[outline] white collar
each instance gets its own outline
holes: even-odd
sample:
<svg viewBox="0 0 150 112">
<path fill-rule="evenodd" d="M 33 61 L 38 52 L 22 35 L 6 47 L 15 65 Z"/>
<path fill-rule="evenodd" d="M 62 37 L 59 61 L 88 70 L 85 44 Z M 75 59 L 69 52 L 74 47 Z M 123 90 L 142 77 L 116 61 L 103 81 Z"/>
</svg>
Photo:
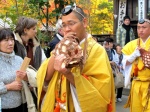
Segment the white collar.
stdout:
<svg viewBox="0 0 150 112">
<path fill-rule="evenodd" d="M 61 40 L 64 38 L 58 33 L 56 35 L 60 41 Z"/>
<path fill-rule="evenodd" d="M 93 35 L 89 34 L 88 34 L 86 38 L 88 39 L 89 38 Z M 85 41 L 85 37 L 80 43 L 80 45 Z"/>
<path fill-rule="evenodd" d="M 150 37 L 150 35 L 146 40 L 145 42 L 141 39 L 144 44 L 147 42 Z"/>
<path fill-rule="evenodd" d="M 150 37 L 150 36 L 146 39 L 145 43 L 141 38 L 142 43 L 143 42 L 141 46 L 144 48 L 146 47 L 146 43 Z"/>
</svg>

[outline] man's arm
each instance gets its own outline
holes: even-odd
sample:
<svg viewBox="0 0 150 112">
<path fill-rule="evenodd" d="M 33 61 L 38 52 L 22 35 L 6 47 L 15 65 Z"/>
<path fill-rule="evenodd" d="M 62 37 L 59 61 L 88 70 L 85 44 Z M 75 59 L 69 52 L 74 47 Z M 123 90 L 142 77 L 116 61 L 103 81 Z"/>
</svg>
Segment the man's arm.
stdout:
<svg viewBox="0 0 150 112">
<path fill-rule="evenodd" d="M 116 33 L 116 42 L 119 43 L 120 43 L 120 37 L 121 39 L 120 35 L 121 36 L 120 32 L 121 34 L 120 27 L 118 27 Z"/>
<path fill-rule="evenodd" d="M 49 60 L 46 73 L 45 79 L 44 82 L 45 80 L 45 85 L 48 85 L 55 71 L 54 68 L 54 63 L 55 57 L 53 56 L 51 56 Z"/>
<path fill-rule="evenodd" d="M 2 82 L 0 82 L 0 95 L 1 95 L 7 92 L 7 89 L 4 83 Z"/>
<path fill-rule="evenodd" d="M 131 28 L 132 33 L 131 36 L 131 40 L 134 40 L 135 38 L 134 30 Z"/>
<path fill-rule="evenodd" d="M 136 49 L 135 50 L 132 54 L 128 56 L 126 63 L 126 66 L 132 64 L 136 58 L 140 56 L 141 55 L 138 48 Z"/>
</svg>

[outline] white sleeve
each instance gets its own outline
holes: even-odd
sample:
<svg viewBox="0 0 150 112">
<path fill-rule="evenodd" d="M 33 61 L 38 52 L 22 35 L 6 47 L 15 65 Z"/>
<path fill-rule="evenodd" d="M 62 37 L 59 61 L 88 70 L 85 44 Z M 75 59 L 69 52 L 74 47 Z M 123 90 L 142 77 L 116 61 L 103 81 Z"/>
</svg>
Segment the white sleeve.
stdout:
<svg viewBox="0 0 150 112">
<path fill-rule="evenodd" d="M 46 58 L 47 60 L 47 58 L 45 54 L 43 49 L 41 49 L 42 53 L 42 63 Z"/>
<path fill-rule="evenodd" d="M 126 88 L 130 88 L 131 82 L 131 76 L 132 64 L 128 65 L 126 65 L 127 59 L 128 61 L 129 56 L 125 55 L 123 55 L 123 58 L 122 62 L 124 71 L 125 79 L 125 85 L 124 83 L 125 87 Z"/>
<path fill-rule="evenodd" d="M 37 70 L 31 66 L 29 65 L 27 69 L 26 70 L 27 75 L 28 79 L 29 82 L 32 87 L 37 87 L 37 83 L 36 78 Z"/>
<path fill-rule="evenodd" d="M 77 96 L 76 90 L 74 86 L 71 84 L 70 83 L 71 94 L 72 96 L 75 109 L 76 112 L 82 112 L 81 109 Z"/>
<path fill-rule="evenodd" d="M 112 53 L 113 59 L 112 61 L 116 63 L 118 66 L 119 60 L 119 58 L 117 52 L 116 54 L 116 50 L 114 50 L 115 54 Z"/>
</svg>

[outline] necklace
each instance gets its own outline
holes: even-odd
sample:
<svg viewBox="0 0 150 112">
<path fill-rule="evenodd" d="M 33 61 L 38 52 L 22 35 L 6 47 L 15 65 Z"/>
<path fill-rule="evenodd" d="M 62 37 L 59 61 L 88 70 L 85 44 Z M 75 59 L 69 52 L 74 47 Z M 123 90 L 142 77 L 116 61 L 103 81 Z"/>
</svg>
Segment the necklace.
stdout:
<svg viewBox="0 0 150 112">
<path fill-rule="evenodd" d="M 61 100 L 61 85 L 64 78 L 64 76 L 60 74 L 57 75 L 59 75 L 58 78 L 57 85 L 57 89 L 55 94 L 56 96 L 55 95 L 56 99 L 56 105 L 54 111 L 55 112 L 60 112 L 60 109 L 66 110 L 66 105 L 65 107 L 66 99 L 66 92 L 64 92 L 62 96 L 63 96 L 64 100 Z"/>
</svg>

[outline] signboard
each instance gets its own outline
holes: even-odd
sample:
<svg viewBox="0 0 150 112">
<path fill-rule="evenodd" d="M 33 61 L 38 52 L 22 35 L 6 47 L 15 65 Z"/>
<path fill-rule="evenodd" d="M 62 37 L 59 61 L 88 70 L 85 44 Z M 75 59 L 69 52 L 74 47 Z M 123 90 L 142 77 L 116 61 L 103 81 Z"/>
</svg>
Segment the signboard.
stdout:
<svg viewBox="0 0 150 112">
<path fill-rule="evenodd" d="M 0 112 L 2 112 L 1 105 L 1 96 L 0 99 Z"/>
<path fill-rule="evenodd" d="M 118 26 L 121 26 L 123 22 L 123 18 L 126 14 L 126 4 L 127 4 L 126 0 L 119 0 L 119 8 L 118 21 Z"/>
<path fill-rule="evenodd" d="M 146 11 L 145 6 L 146 8 L 145 2 L 146 4 L 146 0 L 138 0 L 138 20 L 143 19 L 145 19 L 146 15 L 145 16 L 146 12 L 144 11 Z"/>
</svg>

